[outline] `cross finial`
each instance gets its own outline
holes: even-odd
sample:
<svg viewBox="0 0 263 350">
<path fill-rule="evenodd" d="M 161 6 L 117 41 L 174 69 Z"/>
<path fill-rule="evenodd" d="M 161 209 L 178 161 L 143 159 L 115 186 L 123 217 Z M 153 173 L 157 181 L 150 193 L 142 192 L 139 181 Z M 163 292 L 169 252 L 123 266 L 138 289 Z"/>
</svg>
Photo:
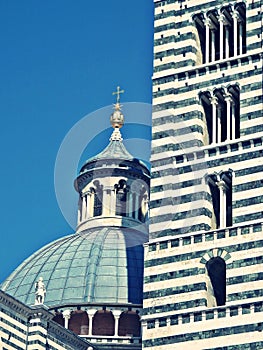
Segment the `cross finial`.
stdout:
<svg viewBox="0 0 263 350">
<path fill-rule="evenodd" d="M 117 86 L 117 91 L 112 93 L 113 95 L 117 95 L 116 100 L 116 104 L 119 104 L 120 100 L 120 94 L 124 93 L 124 90 L 120 90 L 120 86 Z"/>
</svg>

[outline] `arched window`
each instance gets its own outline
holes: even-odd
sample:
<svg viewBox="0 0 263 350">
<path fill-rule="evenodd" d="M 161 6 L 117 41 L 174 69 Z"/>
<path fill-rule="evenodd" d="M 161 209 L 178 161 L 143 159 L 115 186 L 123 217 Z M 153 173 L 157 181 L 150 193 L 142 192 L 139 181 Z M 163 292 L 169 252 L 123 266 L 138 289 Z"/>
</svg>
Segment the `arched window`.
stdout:
<svg viewBox="0 0 263 350">
<path fill-rule="evenodd" d="M 121 336 L 130 336 L 139 337 L 140 335 L 140 320 L 139 316 L 136 312 L 132 311 L 128 311 L 122 313 L 119 320 L 119 324 L 118 335 Z"/>
<path fill-rule="evenodd" d="M 127 185 L 125 180 L 120 180 L 118 184 L 118 185 L 115 186 L 116 190 L 116 215 L 125 216 L 127 215 L 127 208 L 126 210 L 127 204 L 127 192 L 128 190 Z"/>
<path fill-rule="evenodd" d="M 103 201 L 103 186 L 101 185 L 100 184 L 98 180 L 94 181 L 95 190 L 94 191 L 94 216 L 98 216 L 102 215 Z"/>
<path fill-rule="evenodd" d="M 195 14 L 193 18 L 197 31 L 197 36 L 196 41 L 202 58 L 202 63 L 207 63 L 232 57 L 246 53 L 246 7 L 244 3 L 239 3 L 234 6 L 230 5 L 224 6 L 220 9 L 214 9 L 204 13 Z"/>
<path fill-rule="evenodd" d="M 206 267 L 211 283 L 213 289 L 214 297 L 215 297 L 217 306 L 225 305 L 226 299 L 226 265 L 224 260 L 220 257 L 213 257 L 206 263 Z"/>
<path fill-rule="evenodd" d="M 207 128 L 207 132 L 208 136 L 207 143 L 210 144 L 213 142 L 213 123 L 212 112 L 211 95 L 209 91 L 205 91 L 200 93 L 200 101 L 203 108 L 203 112 L 205 119 Z"/>
<path fill-rule="evenodd" d="M 240 137 L 240 96 L 239 87 L 236 85 L 232 85 L 227 88 L 218 88 L 213 91 L 214 92 L 206 91 L 200 93 L 200 100 L 203 107 L 203 112 L 205 116 L 206 120 L 207 129 L 208 135 L 208 140 L 209 144 L 214 144 L 222 142 L 236 139 Z"/>
<path fill-rule="evenodd" d="M 210 191 L 212 204 L 213 208 L 213 212 L 211 228 L 214 229 L 216 229 L 220 227 L 220 196 L 219 189 L 217 185 L 217 179 L 216 175 L 212 175 L 208 177 L 208 183 Z"/>
<path fill-rule="evenodd" d="M 93 319 L 93 326 L 92 333 L 93 335 L 112 336 L 114 335 L 115 320 L 113 315 L 110 311 L 106 310 L 101 310 L 96 312 Z"/>
<path fill-rule="evenodd" d="M 215 173 L 207 177 L 207 181 L 210 189 L 211 200 L 213 207 L 213 212 L 215 219 L 215 224 L 213 228 L 223 228 L 227 227 L 232 226 L 232 171 L 230 170 L 228 171 L 219 173 L 219 174 Z"/>
</svg>

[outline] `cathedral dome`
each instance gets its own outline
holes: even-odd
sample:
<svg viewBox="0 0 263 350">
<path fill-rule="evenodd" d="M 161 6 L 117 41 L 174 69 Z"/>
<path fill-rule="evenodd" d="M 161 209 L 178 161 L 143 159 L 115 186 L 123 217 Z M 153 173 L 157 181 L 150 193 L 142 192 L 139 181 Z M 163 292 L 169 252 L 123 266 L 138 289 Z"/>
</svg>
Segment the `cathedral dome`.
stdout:
<svg viewBox="0 0 263 350">
<path fill-rule="evenodd" d="M 142 237 L 142 233 L 128 228 L 106 227 L 92 229 L 61 238 L 47 245 L 31 256 L 20 265 L 2 285 L 2 289 L 21 301 L 29 305 L 34 304 L 35 292 L 35 284 L 40 276 L 43 277 L 47 292 L 44 304 L 50 307 L 67 305 L 96 304 L 129 304 L 142 304 L 143 260 L 143 247 L 139 242 L 145 241 L 147 237 Z"/>
<path fill-rule="evenodd" d="M 113 114 L 111 120 L 114 129 L 109 144 L 101 153 L 87 161 L 82 167 L 74 183 L 76 190 L 79 194 L 77 222 L 76 232 L 72 235 L 61 238 L 47 245 L 25 260 L 6 280 L 1 286 L 4 291 L 26 304 L 44 305 L 54 312 L 54 320 L 79 335 L 91 336 L 91 342 L 94 336 L 115 336 L 118 344 L 118 336 L 140 336 L 140 322 L 139 313 L 142 307 L 143 287 L 143 266 L 144 256 L 143 245 L 148 239 L 148 211 L 150 172 L 144 164 L 130 155 L 123 144 L 120 129 L 123 124 L 124 118 L 117 103 Z"/>
</svg>

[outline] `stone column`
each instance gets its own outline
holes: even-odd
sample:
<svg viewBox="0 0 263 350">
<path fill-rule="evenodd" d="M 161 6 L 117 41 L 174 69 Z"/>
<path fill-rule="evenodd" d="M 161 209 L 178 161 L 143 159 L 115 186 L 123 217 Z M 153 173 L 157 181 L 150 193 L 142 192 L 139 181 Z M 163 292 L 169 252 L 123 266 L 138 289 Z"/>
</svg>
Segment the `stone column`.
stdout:
<svg viewBox="0 0 263 350">
<path fill-rule="evenodd" d="M 211 43 L 211 61 L 215 61 L 215 49 L 216 51 L 215 44 L 215 31 L 214 28 L 211 32 L 211 40 L 212 38 Z"/>
<path fill-rule="evenodd" d="M 117 337 L 118 337 L 118 333 L 119 321 L 120 316 L 122 312 L 121 310 L 114 310 L 112 311 L 115 321 L 115 327 L 114 336 Z"/>
<path fill-rule="evenodd" d="M 83 222 L 86 218 L 86 208 L 87 210 L 86 203 L 86 196 L 82 196 L 82 212 L 81 219 Z"/>
<path fill-rule="evenodd" d="M 205 23 L 206 37 L 206 56 L 205 63 L 209 63 L 210 59 L 210 24 L 211 22 L 209 18 L 207 18 L 204 23 Z"/>
<path fill-rule="evenodd" d="M 64 310 L 62 313 L 63 317 L 65 321 L 65 324 L 64 326 L 67 330 L 68 328 L 69 322 L 71 315 L 71 310 L 67 309 L 68 310 Z"/>
<path fill-rule="evenodd" d="M 136 193 L 134 197 L 135 197 L 135 206 L 134 204 L 135 210 L 135 219 L 138 220 L 139 216 L 139 199 L 140 199 L 138 194 Z"/>
<path fill-rule="evenodd" d="M 179 247 L 182 247 L 183 245 L 183 238 L 181 237 L 179 237 Z"/>
<path fill-rule="evenodd" d="M 92 336 L 93 319 L 94 316 L 97 311 L 98 310 L 93 309 L 89 309 L 88 311 L 87 309 L 87 312 L 89 320 L 89 330 L 88 335 L 91 336 Z"/>
<path fill-rule="evenodd" d="M 220 105 L 218 105 L 218 109 L 216 110 L 218 110 L 217 121 L 217 141 L 218 143 L 222 141 L 221 137 L 222 133 L 222 122 L 221 124 L 222 116 L 222 109 Z"/>
<path fill-rule="evenodd" d="M 231 138 L 233 141 L 236 137 L 236 121 L 235 119 L 236 109 L 234 101 L 232 100 L 231 116 L 232 122 L 232 131 L 231 129 L 232 133 Z"/>
<path fill-rule="evenodd" d="M 89 192 L 89 217 L 93 217 L 94 215 L 94 199 L 95 193 L 96 192 L 93 191 Z"/>
<path fill-rule="evenodd" d="M 234 56 L 237 56 L 238 42 L 238 20 L 239 16 L 237 11 L 235 10 L 234 10 L 232 15 L 233 21 L 233 33 L 234 49 Z"/>
<path fill-rule="evenodd" d="M 221 180 L 221 181 L 218 182 L 217 185 L 219 189 L 220 197 L 220 228 L 222 228 L 226 227 L 226 186 L 225 182 Z"/>
<path fill-rule="evenodd" d="M 239 53 L 240 55 L 243 54 L 243 23 L 240 19 L 239 26 Z"/>
<path fill-rule="evenodd" d="M 221 61 L 224 57 L 224 16 L 225 15 L 221 14 L 219 16 L 219 34 L 220 46 L 219 44 L 220 48 L 220 59 Z"/>
<path fill-rule="evenodd" d="M 112 189 L 111 191 L 110 198 L 111 196 L 110 201 L 110 215 L 113 216 L 116 214 L 116 189 Z"/>
<path fill-rule="evenodd" d="M 87 219 L 91 217 L 90 204 L 91 198 L 91 194 L 89 191 L 86 195 L 86 213 L 85 218 Z"/>
<path fill-rule="evenodd" d="M 230 94 L 226 94 L 225 99 L 227 106 L 227 119 L 226 117 L 227 123 L 227 138 L 226 136 L 227 141 L 231 140 L 231 105 L 232 99 Z"/>
<path fill-rule="evenodd" d="M 81 201 L 81 197 L 79 197 L 78 206 L 77 220 L 77 224 L 79 225 L 81 221 L 81 209 L 82 205 Z"/>
<path fill-rule="evenodd" d="M 104 188 L 103 195 L 102 211 L 102 215 L 105 216 L 110 216 L 111 204 L 111 189 L 109 188 Z"/>
<path fill-rule="evenodd" d="M 128 194 L 128 199 L 129 197 L 128 204 L 128 213 L 129 217 L 133 217 L 133 193 L 129 191 Z"/>
<path fill-rule="evenodd" d="M 212 111 L 212 143 L 216 143 L 217 141 L 217 109 L 218 101 L 216 97 L 212 97 L 211 99 Z"/>
<path fill-rule="evenodd" d="M 229 27 L 227 26 L 225 26 L 226 31 L 226 35 L 225 50 L 225 58 L 229 58 Z"/>
<path fill-rule="evenodd" d="M 131 217 L 130 204 L 131 199 L 131 195 L 130 191 L 127 191 L 126 196 L 126 210 L 125 208 L 126 212 L 126 217 Z"/>
</svg>

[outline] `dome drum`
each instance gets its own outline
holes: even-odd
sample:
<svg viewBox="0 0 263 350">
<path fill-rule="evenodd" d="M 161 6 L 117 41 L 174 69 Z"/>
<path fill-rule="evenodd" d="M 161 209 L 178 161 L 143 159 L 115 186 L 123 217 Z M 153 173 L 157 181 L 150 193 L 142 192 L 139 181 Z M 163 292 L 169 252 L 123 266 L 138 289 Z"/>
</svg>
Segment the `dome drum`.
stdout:
<svg viewBox="0 0 263 350">
<path fill-rule="evenodd" d="M 86 185 L 81 192 L 79 197 L 78 214 L 78 223 L 77 230 L 79 231 L 80 227 L 90 227 L 90 224 L 82 226 L 84 223 L 98 217 L 108 219 L 109 217 L 113 218 L 112 222 L 114 226 L 118 224 L 119 218 L 123 218 L 119 224 L 125 227 L 126 225 L 129 227 L 134 224 L 136 225 L 135 221 L 143 223 L 147 222 L 148 216 L 148 184 L 140 180 L 131 181 L 131 179 L 122 177 L 114 178 L 105 177 L 93 181 Z M 97 222 L 92 221 L 96 226 L 100 225 L 104 225 L 102 219 Z M 109 220 L 105 220 L 109 224 Z"/>
</svg>

